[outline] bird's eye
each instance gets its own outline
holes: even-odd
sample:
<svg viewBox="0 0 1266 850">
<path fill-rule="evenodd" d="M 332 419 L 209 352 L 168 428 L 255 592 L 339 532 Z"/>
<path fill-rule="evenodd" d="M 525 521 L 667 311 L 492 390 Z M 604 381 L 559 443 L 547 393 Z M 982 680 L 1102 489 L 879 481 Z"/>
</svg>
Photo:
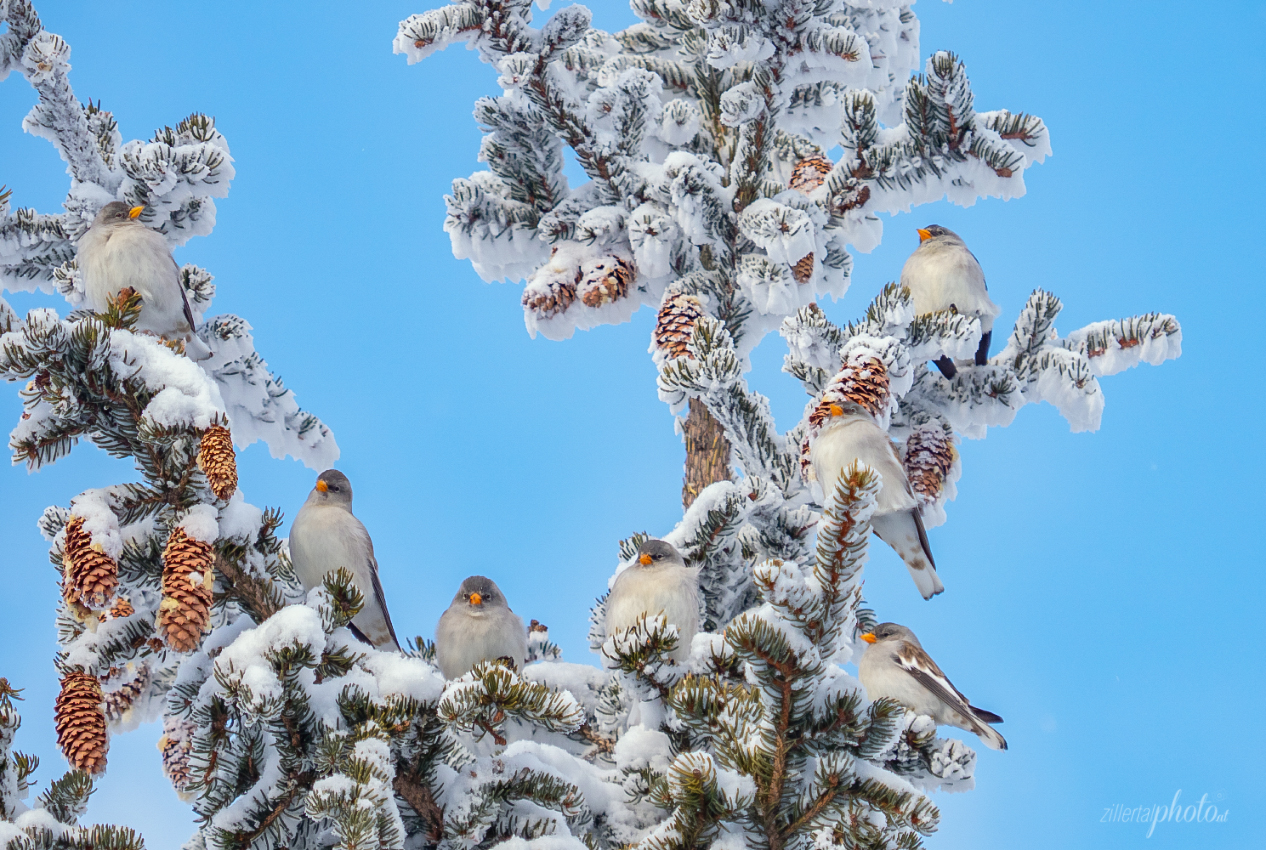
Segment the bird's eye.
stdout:
<svg viewBox="0 0 1266 850">
<path fill-rule="evenodd" d="M 662 553 L 658 553 L 652 556 L 654 560 L 662 560 L 664 556 L 663 555 Z"/>
</svg>

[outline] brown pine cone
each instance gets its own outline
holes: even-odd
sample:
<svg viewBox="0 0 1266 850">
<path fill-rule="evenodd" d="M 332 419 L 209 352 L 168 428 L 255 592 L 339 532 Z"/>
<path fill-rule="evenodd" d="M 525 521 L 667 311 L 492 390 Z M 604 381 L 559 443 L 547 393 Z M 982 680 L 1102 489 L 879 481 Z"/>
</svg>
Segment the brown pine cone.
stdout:
<svg viewBox="0 0 1266 850">
<path fill-rule="evenodd" d="M 530 287 L 523 292 L 522 303 L 525 308 L 531 310 L 542 318 L 548 318 L 563 312 L 576 300 L 576 286 L 580 278 L 579 270 L 577 270 L 576 280 L 572 282 L 554 282 L 543 288 L 534 288 Z"/>
<path fill-rule="evenodd" d="M 793 279 L 798 283 L 802 284 L 807 282 L 811 278 L 814 266 L 814 254 L 811 252 L 797 262 L 792 268 Z"/>
<path fill-rule="evenodd" d="M 61 690 L 55 702 L 55 725 L 59 747 L 72 767 L 94 775 L 105 771 L 109 741 L 103 708 L 101 687 L 95 676 L 81 672 L 67 674 L 61 681 Z"/>
<path fill-rule="evenodd" d="M 213 549 L 210 544 L 189 537 L 182 527 L 177 526 L 171 532 L 163 554 L 162 599 L 158 615 L 157 630 L 167 645 L 177 652 L 186 653 L 196 649 L 209 622 L 214 578 Z"/>
<path fill-rule="evenodd" d="M 957 450 L 951 437 L 938 422 L 929 422 L 918 426 L 913 430 L 905 444 L 902 460 L 908 479 L 919 500 L 926 504 L 935 503 L 942 495 L 945 483 L 957 456 Z"/>
<path fill-rule="evenodd" d="M 108 605 L 118 586 L 118 567 L 116 562 L 92 542 L 91 536 L 83 527 L 83 517 L 72 516 L 67 524 L 63 552 L 63 595 L 67 602 L 86 608 L 101 609 Z"/>
<path fill-rule="evenodd" d="M 202 435 L 197 459 L 198 465 L 206 476 L 209 486 L 219 500 L 228 501 L 236 490 L 238 481 L 234 449 L 229 429 L 219 424 L 210 426 Z"/>
<path fill-rule="evenodd" d="M 581 275 L 578 290 L 582 302 L 588 307 L 595 308 L 625 297 L 634 277 L 634 270 L 629 262 L 617 257 L 611 256 L 588 261 L 581 266 Z"/>
<path fill-rule="evenodd" d="M 143 664 L 134 669 L 131 676 L 124 681 L 121 685 L 108 691 L 103 690 L 102 705 L 103 714 L 109 723 L 117 722 L 131 708 L 135 701 L 145 690 L 149 683 L 149 667 Z M 102 681 L 103 686 L 108 683 Z"/>
<path fill-rule="evenodd" d="M 666 295 L 658 313 L 653 336 L 655 346 L 669 358 L 689 357 L 688 346 L 695 324 L 704 314 L 702 303 L 696 296 L 671 292 Z"/>
<path fill-rule="evenodd" d="M 831 408 L 840 404 L 841 400 L 848 400 L 856 403 L 876 417 L 880 416 L 888 402 L 889 390 L 889 379 L 885 364 L 879 359 L 869 355 L 864 349 L 859 349 L 849 357 L 840 371 L 831 379 L 818 404 L 810 415 L 810 425 L 815 430 L 832 416 Z"/>
<path fill-rule="evenodd" d="M 801 160 L 794 166 L 788 187 L 807 195 L 820 186 L 834 167 L 830 160 L 820 155 L 813 155 Z"/>
<path fill-rule="evenodd" d="M 191 779 L 190 758 L 193 741 L 197 728 L 191 721 L 167 716 L 164 720 L 164 734 L 158 743 L 162 756 L 162 769 L 174 788 L 179 794 L 183 794 Z"/>
<path fill-rule="evenodd" d="M 108 615 L 109 619 L 121 619 L 130 616 L 134 613 L 134 608 L 128 599 L 120 596 L 110 610 Z"/>
</svg>

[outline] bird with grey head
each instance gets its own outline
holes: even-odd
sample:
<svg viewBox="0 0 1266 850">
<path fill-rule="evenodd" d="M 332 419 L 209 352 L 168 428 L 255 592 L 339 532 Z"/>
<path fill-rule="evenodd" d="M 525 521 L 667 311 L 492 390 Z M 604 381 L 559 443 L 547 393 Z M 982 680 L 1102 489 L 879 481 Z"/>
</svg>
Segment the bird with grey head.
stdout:
<svg viewBox="0 0 1266 850">
<path fill-rule="evenodd" d="M 909 289 L 916 315 L 950 310 L 979 319 L 982 333 L 974 360 L 976 365 L 984 365 L 988 362 L 992 325 L 1002 309 L 990 299 L 981 265 L 962 238 L 952 231 L 938 224 L 918 229 L 920 244 L 904 264 L 899 285 Z M 943 356 L 934 362 L 946 378 L 953 378 L 958 368 L 951 359 Z"/>
<path fill-rule="evenodd" d="M 945 590 L 936 570 L 919 503 L 914 494 L 894 444 L 868 411 L 854 402 L 845 400 L 829 406 L 829 416 L 810 439 L 809 454 L 816 480 L 822 485 L 824 504 L 829 504 L 840 477 L 856 461 L 866 464 L 882 476 L 882 483 L 871 524 L 873 532 L 901 557 L 922 596 L 927 599 Z"/>
<path fill-rule="evenodd" d="M 918 639 L 908 627 L 894 623 L 883 623 L 859 637 L 869 645 L 858 664 L 859 677 L 871 701 L 884 697 L 895 700 L 919 714 L 931 717 L 937 724 L 954 726 L 974 733 L 990 748 L 1006 751 L 1007 743 L 1003 737 L 988 724 L 1002 723 L 1002 717 L 971 705 L 966 697 L 959 692 L 922 647 Z"/>
<path fill-rule="evenodd" d="M 184 340 L 187 354 L 193 359 L 200 360 L 210 357 L 211 351 L 195 332 L 195 322 L 186 292 L 181 282 L 179 269 L 164 235 L 145 226 L 140 217 L 146 208 L 115 201 L 103 206 L 78 242 L 76 261 L 83 280 L 86 305 L 95 312 L 105 312 L 126 287 L 140 295 L 142 302 L 141 311 L 134 328 L 174 340 Z"/>
<path fill-rule="evenodd" d="M 471 576 L 464 580 L 448 608 L 442 615 L 437 626 L 435 648 L 436 662 L 446 679 L 455 679 L 467 673 L 479 662 L 508 659 L 516 669 L 521 669 L 527 658 L 527 634 L 523 622 L 509 607 L 504 595 L 494 581 L 484 576 Z"/>
<path fill-rule="evenodd" d="M 669 624 L 678 627 L 678 644 L 669 657 L 677 664 L 684 664 L 690 656 L 692 640 L 698 631 L 699 615 L 698 570 L 687 567 L 681 554 L 673 545 L 665 541 L 651 538 L 642 542 L 633 563 L 617 574 L 605 603 L 605 623 L 607 636 L 632 628 L 644 617 L 653 617 L 663 614 Z"/>
<path fill-rule="evenodd" d="M 352 514 L 352 487 L 346 475 L 334 468 L 320 473 L 314 487 L 293 522 L 289 538 L 290 556 L 297 576 L 307 591 L 320 586 L 326 574 L 342 567 L 350 571 L 365 600 L 364 607 L 348 626 L 358 638 L 376 647 L 400 651 L 400 647 L 387 607 L 372 541 L 364 525 Z"/>
</svg>

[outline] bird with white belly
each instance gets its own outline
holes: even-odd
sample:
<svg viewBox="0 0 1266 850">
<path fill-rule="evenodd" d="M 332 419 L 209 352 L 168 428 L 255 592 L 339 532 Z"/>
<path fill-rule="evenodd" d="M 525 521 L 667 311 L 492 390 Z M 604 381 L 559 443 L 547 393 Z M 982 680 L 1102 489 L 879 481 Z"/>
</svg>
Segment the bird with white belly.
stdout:
<svg viewBox="0 0 1266 850">
<path fill-rule="evenodd" d="M 517 670 L 522 668 L 527 658 L 527 637 L 523 622 L 509 607 L 504 595 L 494 581 L 482 576 L 471 576 L 464 580 L 448 609 L 442 615 L 436 629 L 436 661 L 446 679 L 455 679 L 467 673 L 479 662 L 508 659 Z"/>
<path fill-rule="evenodd" d="M 980 320 L 982 334 L 974 360 L 976 365 L 984 365 L 988 362 L 992 325 L 1002 309 L 989 298 L 983 271 L 977 259 L 959 235 L 946 228 L 935 224 L 918 230 L 921 243 L 904 264 L 899 284 L 910 291 L 916 315 L 951 310 Z M 951 358 L 942 357 L 933 362 L 946 378 L 953 378 L 957 370 Z"/>
<path fill-rule="evenodd" d="M 920 509 L 894 445 L 869 412 L 854 402 L 844 400 L 829 406 L 829 416 L 820 426 L 810 441 L 810 457 L 816 479 L 821 484 L 824 498 L 829 503 L 838 481 L 845 470 L 858 460 L 882 475 L 882 486 L 871 522 L 874 533 L 897 552 L 907 567 L 922 596 L 927 599 L 945 590 L 936 570 Z"/>
<path fill-rule="evenodd" d="M 699 605 L 697 570 L 687 567 L 679 551 L 665 540 L 649 539 L 641 543 L 635 562 L 618 574 L 605 603 L 605 623 L 607 636 L 636 626 L 640 618 L 664 615 L 668 623 L 678 629 L 678 645 L 669 656 L 678 665 L 684 664 L 690 655 L 692 641 L 698 631 Z"/>
</svg>

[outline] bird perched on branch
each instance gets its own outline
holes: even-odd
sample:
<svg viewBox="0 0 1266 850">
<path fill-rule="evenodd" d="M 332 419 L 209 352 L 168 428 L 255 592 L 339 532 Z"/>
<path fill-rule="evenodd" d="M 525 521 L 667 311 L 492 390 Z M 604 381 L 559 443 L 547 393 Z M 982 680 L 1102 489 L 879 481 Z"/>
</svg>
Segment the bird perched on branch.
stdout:
<svg viewBox="0 0 1266 850">
<path fill-rule="evenodd" d="M 920 509 L 894 445 L 869 412 L 853 401 L 830 405 L 830 418 L 823 422 L 810 444 L 810 453 L 816 478 L 823 488 L 824 504 L 829 504 L 838 480 L 844 471 L 856 461 L 866 464 L 882 476 L 882 486 L 871 522 L 874 533 L 896 551 L 906 565 L 922 596 L 927 599 L 943 591 L 944 587 L 936 571 Z"/>
<path fill-rule="evenodd" d="M 691 643 L 698 630 L 699 606 L 697 570 L 686 567 L 681 554 L 674 546 L 662 540 L 648 539 L 638 548 L 638 555 L 633 564 L 618 574 L 605 604 L 606 635 L 634 627 L 640 617 L 664 614 L 669 624 L 678 627 L 678 645 L 669 656 L 678 664 L 683 664 L 690 656 Z"/>
<path fill-rule="evenodd" d="M 937 724 L 949 725 L 972 732 L 993 749 L 1007 750 L 1005 738 L 987 724 L 1002 723 L 1002 718 L 993 713 L 970 705 L 967 698 L 958 691 L 922 647 L 917 638 L 909 628 L 895 623 L 882 623 L 860 638 L 871 645 L 863 654 L 858 665 L 860 679 L 872 701 L 888 696 L 919 714 L 930 716 Z"/>
<path fill-rule="evenodd" d="M 982 334 L 974 360 L 977 365 L 987 364 L 993 322 L 1002 310 L 989 298 L 983 271 L 977 259 L 959 235 L 937 224 L 918 230 L 920 244 L 905 263 L 899 283 L 910 290 L 916 315 L 950 310 L 980 319 Z M 946 378 L 953 378 L 957 369 L 950 358 L 942 357 L 934 362 Z"/>
<path fill-rule="evenodd" d="M 77 264 L 83 277 L 87 306 L 97 312 L 104 312 L 124 288 L 130 288 L 141 296 L 142 306 L 135 328 L 186 343 L 186 351 L 192 359 L 201 360 L 211 355 L 210 349 L 196 336 L 193 314 L 180 279 L 179 269 L 162 234 L 145 226 L 138 218 L 145 208 L 116 201 L 107 204 L 100 210 L 78 243 Z"/>
<path fill-rule="evenodd" d="M 376 647 L 401 650 L 387 608 L 371 539 L 364 525 L 352 514 L 352 489 L 349 479 L 340 471 L 332 469 L 321 473 L 313 489 L 294 520 L 289 537 L 290 555 L 296 574 L 306 590 L 320 586 L 325 575 L 342 567 L 350 571 L 365 600 L 364 607 L 348 626 L 358 638 Z"/>
<path fill-rule="evenodd" d="M 446 679 L 459 678 L 481 661 L 509 659 L 517 670 L 523 667 L 527 654 L 527 635 L 522 621 L 509 607 L 504 595 L 491 579 L 481 576 L 471 576 L 464 580 L 449 607 L 441 617 L 436 630 L 436 661 Z"/>
</svg>

